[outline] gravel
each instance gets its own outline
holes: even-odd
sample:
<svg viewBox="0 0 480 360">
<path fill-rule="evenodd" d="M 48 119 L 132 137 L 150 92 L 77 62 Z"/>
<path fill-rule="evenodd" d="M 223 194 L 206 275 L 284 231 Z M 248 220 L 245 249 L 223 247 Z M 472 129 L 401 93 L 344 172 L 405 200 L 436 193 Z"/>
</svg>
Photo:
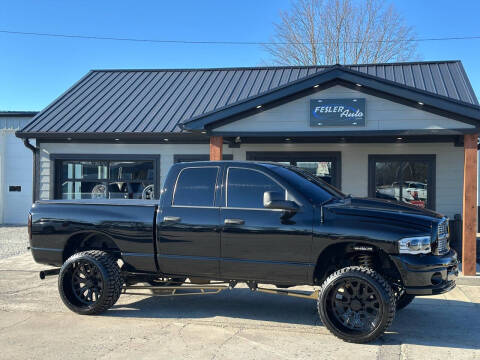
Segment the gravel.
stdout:
<svg viewBox="0 0 480 360">
<path fill-rule="evenodd" d="M 27 252 L 27 246 L 29 246 L 28 235 L 26 226 L 0 226 L 0 259 L 2 259 Z"/>
</svg>

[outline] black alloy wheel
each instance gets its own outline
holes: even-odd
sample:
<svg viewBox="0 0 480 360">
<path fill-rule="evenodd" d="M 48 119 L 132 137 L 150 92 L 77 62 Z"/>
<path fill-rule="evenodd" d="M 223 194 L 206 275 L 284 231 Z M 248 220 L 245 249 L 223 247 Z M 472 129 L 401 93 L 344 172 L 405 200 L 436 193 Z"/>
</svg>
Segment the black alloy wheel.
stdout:
<svg viewBox="0 0 480 360">
<path fill-rule="evenodd" d="M 63 265 L 60 271 L 58 282 L 59 292 L 63 302 L 69 309 L 79 314 L 86 315 L 102 313 L 115 304 L 121 293 L 123 282 L 120 271 L 115 258 L 111 255 L 102 251 L 96 250 L 79 252 L 71 256 Z"/>
<path fill-rule="evenodd" d="M 90 262 L 83 259 L 78 260 L 73 262 L 72 267 L 72 293 L 78 302 L 82 303 L 89 306 L 99 300 L 103 293 L 104 287 L 103 280 L 99 269 Z"/>
<path fill-rule="evenodd" d="M 377 273 L 372 269 L 356 266 L 352 266 L 337 271 L 328 277 L 322 285 L 319 293 L 318 308 L 320 317 L 324 325 L 336 336 L 348 342 L 363 343 L 372 341 L 383 334 L 393 320 L 395 312 L 395 299 L 389 284 Z"/>
</svg>

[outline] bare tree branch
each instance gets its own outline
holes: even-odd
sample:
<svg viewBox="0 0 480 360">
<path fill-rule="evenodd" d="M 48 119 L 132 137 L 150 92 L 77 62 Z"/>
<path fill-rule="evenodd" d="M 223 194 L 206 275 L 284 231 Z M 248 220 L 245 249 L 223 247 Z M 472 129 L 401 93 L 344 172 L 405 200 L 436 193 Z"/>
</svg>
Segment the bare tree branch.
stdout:
<svg viewBox="0 0 480 360">
<path fill-rule="evenodd" d="M 289 12 L 285 11 L 280 13 L 280 22 L 274 25 L 275 34 L 270 44 L 264 46 L 278 65 L 325 65 L 339 63 L 343 64 L 378 63 L 409 60 L 416 56 L 416 42 L 411 41 L 414 37 L 413 29 L 405 24 L 404 20 L 392 5 L 386 6 L 382 0 L 297 0 L 292 3 L 292 8 Z"/>
</svg>

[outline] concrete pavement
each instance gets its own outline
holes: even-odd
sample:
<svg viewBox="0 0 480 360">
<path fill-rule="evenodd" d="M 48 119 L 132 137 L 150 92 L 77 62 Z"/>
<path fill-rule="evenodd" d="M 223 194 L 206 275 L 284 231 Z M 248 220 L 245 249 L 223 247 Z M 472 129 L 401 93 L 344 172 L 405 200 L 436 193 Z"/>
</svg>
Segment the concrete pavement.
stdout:
<svg viewBox="0 0 480 360">
<path fill-rule="evenodd" d="M 34 263 L 29 253 L 0 260 L 0 359 L 88 359 L 92 358 L 139 359 L 280 359 L 289 358 L 312 359 L 323 358 L 354 359 L 480 359 L 480 286 L 459 286 L 452 292 L 439 296 L 418 298 L 408 307 L 398 313 L 388 333 L 373 344 L 359 345 L 342 342 L 331 335 L 321 324 L 316 313 L 315 302 L 311 300 L 251 292 L 245 288 L 225 291 L 218 295 L 173 297 L 122 296 L 116 306 L 102 316 L 80 316 L 72 313 L 64 307 L 58 295 L 56 285 L 57 276 L 42 281 L 38 280 L 38 271 L 44 267 Z"/>
</svg>

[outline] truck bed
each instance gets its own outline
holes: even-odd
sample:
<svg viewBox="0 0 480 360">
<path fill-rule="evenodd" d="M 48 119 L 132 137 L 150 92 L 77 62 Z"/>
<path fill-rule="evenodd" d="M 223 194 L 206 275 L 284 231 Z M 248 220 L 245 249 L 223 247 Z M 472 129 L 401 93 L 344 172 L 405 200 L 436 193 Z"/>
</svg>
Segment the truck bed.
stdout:
<svg viewBox="0 0 480 360">
<path fill-rule="evenodd" d="M 106 243 L 114 243 L 124 259 L 137 271 L 157 271 L 155 263 L 155 215 L 159 200 L 140 200 L 120 199 L 110 200 L 94 199 L 92 200 L 53 200 L 37 201 L 31 210 L 32 222 L 32 238 L 30 243 L 33 256 L 37 262 L 53 265 L 60 266 L 73 250 L 87 241 L 98 243 L 100 239 L 107 239 Z"/>
</svg>

